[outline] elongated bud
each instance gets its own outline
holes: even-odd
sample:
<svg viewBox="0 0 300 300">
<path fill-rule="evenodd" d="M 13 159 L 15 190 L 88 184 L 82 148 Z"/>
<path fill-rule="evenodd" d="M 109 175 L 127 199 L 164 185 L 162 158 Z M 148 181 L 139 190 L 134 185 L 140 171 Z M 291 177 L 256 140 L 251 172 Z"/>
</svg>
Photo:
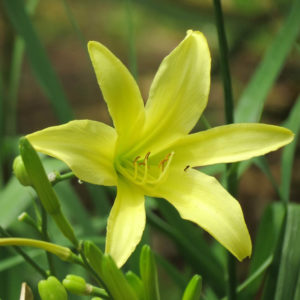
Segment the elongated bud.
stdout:
<svg viewBox="0 0 300 300">
<path fill-rule="evenodd" d="M 42 204 L 45 209 L 53 218 L 56 224 L 67 239 L 68 238 L 77 248 L 79 243 L 75 235 L 72 227 L 62 212 L 61 207 L 55 192 L 52 187 L 46 174 L 42 164 L 38 155 L 30 143 L 25 137 L 20 139 L 19 146 L 23 162 L 29 177 L 39 197 Z"/>
<path fill-rule="evenodd" d="M 104 276 L 103 279 L 107 287 L 111 294 L 114 299 L 134 300 L 138 300 L 137 294 L 132 288 L 130 284 L 127 281 L 123 273 L 117 266 L 113 259 L 108 254 L 104 254 L 102 261 L 102 268 Z"/>
<path fill-rule="evenodd" d="M 34 219 L 29 215 L 28 214 L 27 212 L 22 212 L 18 217 L 18 221 L 23 222 L 31 226 L 38 231 L 39 231 L 39 229 L 38 225 Z"/>
<path fill-rule="evenodd" d="M 55 193 L 52 188 L 38 155 L 30 143 L 26 138 L 21 138 L 19 144 L 20 151 L 22 158 L 23 162 L 29 177 L 45 209 L 50 215 L 58 213 L 60 209 L 60 205 Z"/>
<path fill-rule="evenodd" d="M 136 293 L 138 295 L 138 299 L 144 299 L 145 297 L 145 293 L 144 286 L 142 281 L 134 272 L 130 271 L 129 271 L 125 274 L 127 281 L 132 288 Z"/>
<path fill-rule="evenodd" d="M 93 242 L 89 241 L 84 241 L 84 249 L 85 255 L 89 263 L 93 268 L 104 283 L 113 298 L 113 299 L 132 300 L 138 300 L 137 295 L 130 285 L 127 281 L 124 275 L 120 269 L 119 270 L 112 258 L 108 255 L 103 253 Z"/>
<path fill-rule="evenodd" d="M 67 300 L 67 293 L 64 287 L 55 276 L 50 276 L 45 280 L 41 280 L 38 284 L 38 289 L 40 296 L 42 300 Z"/>
<path fill-rule="evenodd" d="M 20 183 L 24 186 L 32 186 L 32 183 L 29 177 L 25 167 L 21 156 L 17 156 L 14 160 L 13 165 L 13 171 L 16 177 Z"/>
<path fill-rule="evenodd" d="M 157 269 L 153 253 L 148 245 L 144 245 L 141 252 L 140 257 L 140 269 L 141 279 L 142 279 L 145 291 L 146 299 L 149 300 L 159 300 L 160 298 L 159 288 L 158 284 L 158 280 Z"/>
<path fill-rule="evenodd" d="M 60 258 L 61 260 L 66 261 L 72 262 L 81 263 L 81 259 L 70 250 L 69 248 L 61 246 L 51 243 L 43 241 L 33 239 L 23 238 L 14 238 L 10 237 L 8 238 L 0 238 L 0 246 L 27 246 L 42 249 L 51 253 L 52 253 Z"/>
<path fill-rule="evenodd" d="M 183 295 L 182 300 L 200 300 L 201 293 L 202 287 L 202 280 L 201 276 L 198 275 L 194 275 L 188 284 L 185 290 Z"/>
</svg>

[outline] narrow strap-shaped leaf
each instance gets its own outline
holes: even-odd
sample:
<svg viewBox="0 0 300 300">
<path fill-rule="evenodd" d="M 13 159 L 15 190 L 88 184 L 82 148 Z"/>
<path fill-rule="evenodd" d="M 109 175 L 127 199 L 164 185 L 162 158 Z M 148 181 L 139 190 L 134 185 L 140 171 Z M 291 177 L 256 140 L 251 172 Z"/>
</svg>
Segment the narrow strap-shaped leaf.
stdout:
<svg viewBox="0 0 300 300">
<path fill-rule="evenodd" d="M 237 123 L 242 122 L 256 122 L 260 120 L 261 115 L 267 95 L 279 74 L 284 64 L 285 60 L 298 36 L 300 29 L 300 0 L 294 0 L 290 9 L 290 13 L 287 17 L 285 22 L 270 46 L 267 50 L 263 59 L 245 90 L 239 100 L 235 114 L 235 120 Z"/>
<path fill-rule="evenodd" d="M 185 290 L 183 295 L 182 300 L 199 300 L 201 295 L 202 287 L 202 279 L 200 275 L 194 275 L 188 284 Z"/>
<path fill-rule="evenodd" d="M 299 115 L 300 117 L 300 96 L 299 96 L 287 120 L 284 125 L 288 128 L 294 132 L 295 136 L 294 141 L 283 149 L 281 165 L 281 193 L 285 202 L 289 201 L 291 180 L 293 164 L 296 147 L 298 140 L 300 128 Z"/>
<path fill-rule="evenodd" d="M 170 205 L 167 201 L 161 200 L 156 203 L 158 203 L 160 212 L 166 220 L 168 224 L 164 224 L 165 229 L 158 224 L 163 220 L 157 217 L 154 219 L 155 215 L 147 214 L 147 216 L 152 218 L 148 220 L 156 226 L 157 226 L 168 234 L 168 236 L 174 240 L 182 254 L 195 270 L 201 273 L 204 281 L 210 284 L 210 285 L 219 296 L 224 295 L 225 291 L 224 280 L 225 272 L 222 265 L 212 251 L 199 230 L 189 222 L 182 219 L 172 205 Z"/>
<path fill-rule="evenodd" d="M 250 266 L 249 277 L 256 273 L 270 258 L 273 254 L 278 243 L 283 224 L 284 223 L 285 209 L 284 205 L 281 203 L 273 203 L 267 207 L 264 213 L 260 223 L 256 239 L 255 246 Z M 251 300 L 253 299 L 261 284 L 263 279 L 263 274 L 260 274 L 245 287 L 245 285 L 239 294 L 239 299 L 246 300 Z"/>
<path fill-rule="evenodd" d="M 65 12 L 72 26 L 72 27 L 78 38 L 81 43 L 81 45 L 83 48 L 87 56 L 87 58 L 89 58 L 87 49 L 86 44 L 87 46 L 87 42 L 74 16 L 67 0 L 62 0 L 64 6 Z"/>
<path fill-rule="evenodd" d="M 25 10 L 24 5 L 25 2 L 20 0 L 3 0 L 3 5 L 10 20 L 15 29 L 24 40 L 27 54 L 33 69 L 39 82 L 45 93 L 50 100 L 58 119 L 62 122 L 67 122 L 73 118 L 73 113 L 68 103 L 60 82 L 59 81 L 54 71 L 43 47 L 39 39 Z"/>
<path fill-rule="evenodd" d="M 168 275 L 173 281 L 175 285 L 179 288 L 183 289 L 185 288 L 187 284 L 187 280 L 184 274 L 178 269 L 170 262 L 159 254 L 156 254 L 155 257 L 156 261 L 157 261 L 159 266 L 165 270 L 165 271 Z"/>
<path fill-rule="evenodd" d="M 287 219 L 280 262 L 279 269 L 278 279 L 276 284 L 276 288 L 274 300 L 284 300 L 288 299 L 295 300 L 299 300 L 299 298 L 296 298 L 296 292 L 298 288 L 298 283 L 300 276 L 300 245 L 299 241 L 300 231 L 300 204 L 289 204 L 287 212 Z"/>
<path fill-rule="evenodd" d="M 8 96 L 6 118 L 6 133 L 10 135 L 15 135 L 17 126 L 17 106 L 19 86 L 23 59 L 24 55 L 24 50 L 25 46 L 24 39 L 16 34 L 13 47 L 12 54 L 10 69 L 8 91 Z M 25 10 L 29 16 L 33 15 L 39 0 L 31 0 L 26 2 Z"/>
<path fill-rule="evenodd" d="M 108 254 L 104 254 L 102 260 L 102 265 L 103 279 L 105 282 L 110 292 L 114 299 L 123 300 L 137 300 L 137 297 L 135 292 L 129 284 L 121 270 L 119 269 L 113 260 Z"/>
<path fill-rule="evenodd" d="M 159 300 L 160 296 L 158 282 L 157 268 L 153 253 L 148 245 L 144 245 L 141 252 L 140 257 L 140 273 L 142 281 L 144 286 L 145 294 L 145 299 L 148 300 Z"/>
<path fill-rule="evenodd" d="M 4 154 L 3 156 L 4 134 L 4 114 L 5 116 L 4 109 L 4 103 L 5 99 L 4 90 L 4 84 L 2 74 L 1 65 L 0 67 L 0 188 L 2 187 L 3 183 L 3 169 L 2 171 L 3 158 Z"/>
</svg>

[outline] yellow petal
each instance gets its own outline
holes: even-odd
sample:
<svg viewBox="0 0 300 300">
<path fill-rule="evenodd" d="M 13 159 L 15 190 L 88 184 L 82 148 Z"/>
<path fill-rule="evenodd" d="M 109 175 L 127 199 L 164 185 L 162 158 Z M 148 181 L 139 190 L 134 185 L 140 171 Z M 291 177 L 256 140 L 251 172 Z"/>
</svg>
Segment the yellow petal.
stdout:
<svg viewBox="0 0 300 300">
<path fill-rule="evenodd" d="M 156 189 L 155 194 L 158 197 L 164 198 L 170 202 L 178 211 L 182 218 L 189 220 L 196 223 L 208 232 L 235 256 L 240 260 L 251 255 L 252 248 L 251 241 L 241 208 L 237 200 L 232 197 L 218 182 L 214 177 L 211 177 L 193 169 L 189 169 L 185 171 L 181 170 L 174 170 L 174 167 L 170 172 L 168 179 Z"/>
<path fill-rule="evenodd" d="M 90 41 L 88 44 L 88 48 L 90 56 L 96 75 L 100 87 L 116 129 L 118 133 L 124 141 L 130 136 L 134 137 L 138 134 L 132 134 L 133 132 L 137 132 L 142 126 L 144 122 L 144 104 L 138 87 L 134 79 L 130 73 L 120 60 L 103 45 L 94 41 Z"/>
<path fill-rule="evenodd" d="M 291 142 L 293 138 L 293 133 L 289 130 L 282 127 L 270 125 L 250 123 L 246 124 L 234 124 L 216 127 L 211 129 L 186 136 L 181 139 L 171 147 L 175 152 L 174 159 L 174 163 L 179 163 L 183 168 L 187 165 L 194 166 L 201 166 L 219 163 L 223 163 L 234 162 L 249 159 L 253 157 L 262 155 L 275 150 Z"/>
<path fill-rule="evenodd" d="M 109 217 L 107 227 L 106 247 L 105 251 L 113 257 L 118 267 L 121 267 L 126 261 L 137 245 L 140 241 L 144 230 L 146 216 L 145 218 L 144 196 L 143 192 L 137 187 L 119 177 L 118 179 L 117 196 Z"/>
<path fill-rule="evenodd" d="M 194 127 L 206 105 L 208 97 L 210 85 L 210 69 L 211 61 L 209 49 L 205 38 L 202 33 L 195 31 L 188 31 L 186 38 L 163 60 L 153 81 L 146 106 L 146 118 L 144 138 L 143 143 L 150 145 L 147 150 L 153 152 L 170 142 L 183 135 L 188 133 Z"/>
<path fill-rule="evenodd" d="M 114 168 L 113 161 L 117 136 L 115 130 L 111 127 L 103 123 L 89 120 L 76 120 L 63 125 L 50 127 L 40 131 L 27 135 L 27 137 L 37 151 L 41 152 L 61 160 L 65 162 L 72 170 L 77 177 L 81 180 L 95 184 L 106 185 L 116 185 L 116 174 Z"/>
</svg>

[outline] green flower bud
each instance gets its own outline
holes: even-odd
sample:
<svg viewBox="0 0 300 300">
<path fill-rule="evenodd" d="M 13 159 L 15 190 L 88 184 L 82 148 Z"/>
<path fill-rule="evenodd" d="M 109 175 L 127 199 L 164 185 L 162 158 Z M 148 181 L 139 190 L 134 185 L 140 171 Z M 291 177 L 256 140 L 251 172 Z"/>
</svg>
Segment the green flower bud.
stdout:
<svg viewBox="0 0 300 300">
<path fill-rule="evenodd" d="M 37 153 L 33 147 L 27 139 L 23 137 L 19 142 L 20 153 L 28 174 L 44 208 L 52 217 L 59 228 L 66 238 L 67 238 L 73 243 L 76 248 L 78 247 L 78 241 L 75 235 L 74 231 L 72 227 L 62 212 L 60 204 L 56 194 L 50 183 L 40 159 Z"/>
<path fill-rule="evenodd" d="M 67 275 L 65 279 L 63 281 L 63 286 L 70 292 L 77 295 L 89 295 L 91 291 L 90 285 L 87 285 L 85 281 L 82 277 L 75 275 L 69 274 L 71 275 Z"/>
<path fill-rule="evenodd" d="M 22 185 L 27 186 L 31 186 L 32 184 L 25 167 L 21 156 L 19 155 L 14 159 L 13 166 L 13 171 L 16 177 Z"/>
<path fill-rule="evenodd" d="M 67 293 L 64 287 L 55 276 L 50 276 L 45 280 L 41 280 L 38 284 L 38 289 L 40 296 L 42 300 L 67 300 Z"/>
<path fill-rule="evenodd" d="M 140 272 L 142 281 L 144 286 L 145 294 L 147 300 L 159 300 L 160 298 L 159 288 L 158 283 L 158 279 L 157 268 L 155 260 L 154 255 L 148 245 L 144 245 L 141 251 L 140 258 Z"/>
<path fill-rule="evenodd" d="M 107 292 L 103 289 L 92 285 L 87 283 L 86 282 L 82 277 L 75 275 L 70 274 L 63 280 L 63 284 L 66 289 L 70 292 L 77 295 L 83 295 L 100 296 L 105 298 L 105 300 L 108 296 Z"/>
<path fill-rule="evenodd" d="M 185 290 L 183 295 L 182 300 L 200 300 L 201 293 L 202 287 L 202 280 L 201 276 L 198 275 L 194 275 L 188 284 Z"/>
<path fill-rule="evenodd" d="M 138 295 L 138 299 L 144 300 L 145 296 L 144 298 L 145 293 L 144 286 L 142 281 L 134 272 L 130 271 L 128 271 L 125 275 L 128 283 L 129 283 L 132 288 L 136 293 Z"/>
</svg>

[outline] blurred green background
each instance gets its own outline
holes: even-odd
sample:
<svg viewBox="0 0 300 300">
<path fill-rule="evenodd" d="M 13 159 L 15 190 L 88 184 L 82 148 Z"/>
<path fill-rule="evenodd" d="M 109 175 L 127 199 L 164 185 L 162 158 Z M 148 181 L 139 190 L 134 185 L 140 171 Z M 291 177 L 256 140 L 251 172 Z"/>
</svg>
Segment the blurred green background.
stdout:
<svg viewBox="0 0 300 300">
<path fill-rule="evenodd" d="M 12 174 L 11 165 L 13 159 L 17 154 L 17 140 L 19 136 L 74 118 L 96 120 L 111 124 L 105 103 L 102 98 L 86 49 L 86 41 L 95 40 L 104 44 L 130 68 L 135 74 L 143 96 L 146 101 L 151 82 L 161 61 L 183 38 L 188 29 L 201 30 L 207 38 L 212 57 L 212 80 L 210 96 L 205 115 L 212 126 L 224 124 L 224 111 L 222 81 L 220 75 L 218 52 L 218 43 L 212 1 L 180 0 L 57 0 L 26 1 L 26 5 L 36 5 L 35 12 L 31 12 L 31 21 L 40 46 L 44 48 L 47 56 L 40 55 L 35 41 L 30 39 L 30 30 L 22 22 L 23 13 L 19 8 L 24 2 L 20 0 L 11 0 L 11 5 L 7 4 L 9 0 L 0 2 L 0 59 L 1 81 L 0 92 L 2 99 L 0 103 L 1 189 L 8 183 Z M 261 1 L 241 0 L 227 0 L 222 2 L 230 51 L 230 63 L 235 102 L 238 102 L 257 67 L 283 25 L 286 17 L 291 13 L 292 1 L 286 0 Z M 286 60 L 278 66 L 275 82 L 266 91 L 265 104 L 262 116 L 262 122 L 279 125 L 286 120 L 300 92 L 300 46 L 298 37 L 296 45 L 290 46 L 287 51 Z M 253 164 L 241 178 L 238 198 L 241 203 L 252 238 L 257 230 L 257 224 L 267 203 L 278 199 L 276 192 L 267 177 Z M 78 205 L 83 205 L 87 213 L 92 214 L 99 229 L 106 227 L 96 218 L 99 214 L 106 215 L 114 191 L 88 185 L 80 185 L 74 180 L 71 188 L 61 188 L 66 199 L 79 196 Z M 151 237 L 153 249 L 172 262 L 182 272 L 190 272 L 190 267 L 186 267 L 174 244 L 156 231 Z M 297 202 L 300 196 L 299 184 L 300 180 L 300 160 L 298 143 L 292 176 L 290 199 Z M 271 172 L 276 180 L 280 181 L 280 151 L 267 156 Z M 24 60 L 20 46 L 16 45 L 16 32 L 27 35 L 31 48 L 25 50 Z M 105 209 L 95 200 L 103 194 L 108 195 L 108 203 Z M 167 288 L 170 280 L 166 274 L 162 273 L 166 293 L 172 293 L 172 286 Z M 28 231 L 13 222 L 7 222 L 19 234 Z M 12 72 L 12 62 L 15 62 L 16 74 Z M 196 130 L 203 129 L 203 125 L 198 123 Z M 274 65 L 278 62 L 278 56 L 274 55 Z M 4 275 L 12 281 L 14 276 Z M 258 81 L 257 90 L 261 88 Z M 20 69 L 18 80 L 18 65 Z"/>
</svg>

